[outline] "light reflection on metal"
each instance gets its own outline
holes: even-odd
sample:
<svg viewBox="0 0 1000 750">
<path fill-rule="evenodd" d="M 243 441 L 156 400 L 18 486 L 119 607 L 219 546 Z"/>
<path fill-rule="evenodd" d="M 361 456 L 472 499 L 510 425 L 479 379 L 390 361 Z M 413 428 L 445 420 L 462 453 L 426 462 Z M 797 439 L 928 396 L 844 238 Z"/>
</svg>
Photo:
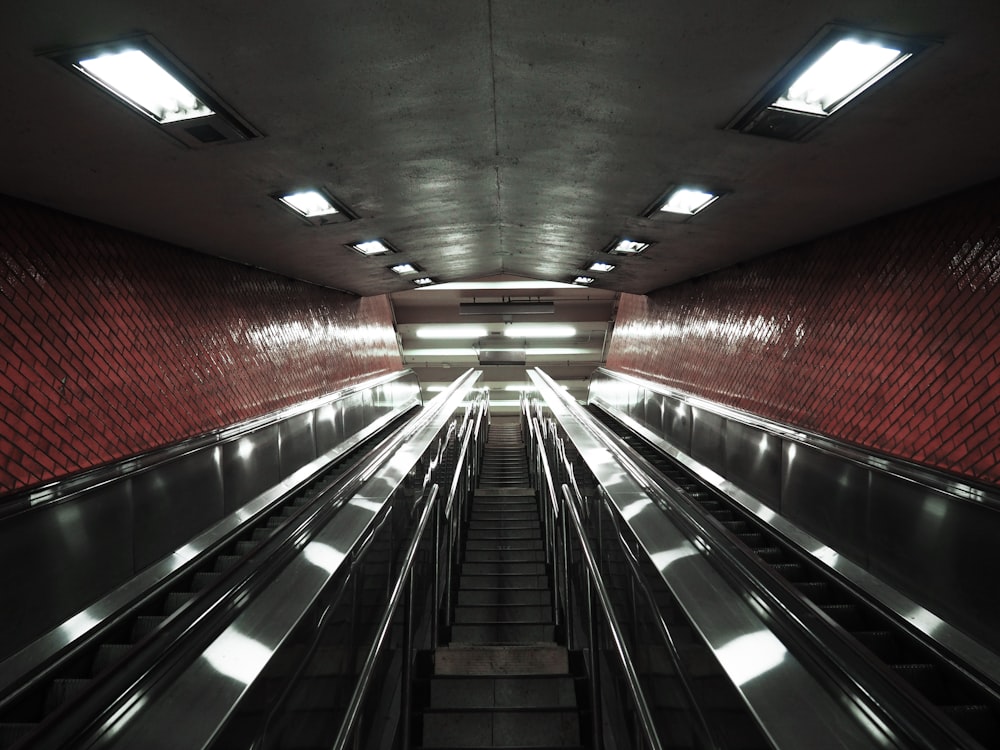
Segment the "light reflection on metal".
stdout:
<svg viewBox="0 0 1000 750">
<path fill-rule="evenodd" d="M 302 553 L 306 560 L 325 571 L 331 575 L 337 571 L 345 558 L 345 554 L 342 552 L 325 543 L 313 541 L 305 546 Z"/>
<path fill-rule="evenodd" d="M 259 642 L 240 633 L 233 628 L 222 633 L 205 651 L 201 658 L 208 662 L 216 672 L 248 685 L 257 677 L 272 655 L 272 650 L 264 646 Z"/>
<path fill-rule="evenodd" d="M 716 656 L 734 682 L 741 686 L 779 666 L 789 655 L 787 650 L 774 634 L 766 630 L 741 635 L 716 649 Z"/>
<path fill-rule="evenodd" d="M 652 500 L 648 498 L 644 498 L 633 502 L 621 508 L 621 514 L 625 521 L 629 521 L 637 515 L 644 509 L 652 505 Z"/>
<path fill-rule="evenodd" d="M 672 564 L 682 559 L 699 555 L 698 550 L 693 547 L 685 547 L 687 546 L 657 552 L 651 555 L 651 560 L 658 570 L 662 573 L 666 571 Z"/>
</svg>

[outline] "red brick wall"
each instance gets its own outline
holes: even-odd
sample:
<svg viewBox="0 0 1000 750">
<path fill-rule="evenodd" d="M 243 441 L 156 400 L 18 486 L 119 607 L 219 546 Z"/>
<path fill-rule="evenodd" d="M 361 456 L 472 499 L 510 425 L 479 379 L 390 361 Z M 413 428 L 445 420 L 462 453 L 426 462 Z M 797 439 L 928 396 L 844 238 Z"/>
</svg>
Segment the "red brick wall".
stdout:
<svg viewBox="0 0 1000 750">
<path fill-rule="evenodd" d="M 248 419 L 323 394 L 356 381 L 402 368 L 386 296 L 360 299 L 216 259 L 21 202 L 0 198 L 0 422 L 0 495 Z"/>
<path fill-rule="evenodd" d="M 882 452 L 994 484 L 1000 480 L 1000 185 L 994 183 L 891 216 L 646 296 L 623 295 L 608 360 L 609 368 L 660 381 L 703 397 Z"/>
</svg>

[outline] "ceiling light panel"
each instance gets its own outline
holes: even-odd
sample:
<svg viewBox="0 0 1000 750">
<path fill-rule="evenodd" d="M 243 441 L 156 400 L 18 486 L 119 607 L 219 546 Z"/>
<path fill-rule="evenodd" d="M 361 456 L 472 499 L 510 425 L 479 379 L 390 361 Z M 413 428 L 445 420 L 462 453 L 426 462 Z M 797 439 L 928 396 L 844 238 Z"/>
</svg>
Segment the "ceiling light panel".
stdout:
<svg viewBox="0 0 1000 750">
<path fill-rule="evenodd" d="M 416 265 L 409 263 L 401 263 L 388 267 L 391 271 L 399 275 L 404 275 L 418 273 L 422 270 Z"/>
<path fill-rule="evenodd" d="M 670 192 L 658 210 L 665 212 L 687 215 L 693 215 L 705 209 L 719 198 L 718 194 L 692 187 L 678 187 Z"/>
<path fill-rule="evenodd" d="M 608 250 L 609 253 L 619 255 L 636 255 L 646 250 L 651 244 L 624 238 L 616 241 Z M 589 282 L 581 282 L 575 279 L 574 283 L 593 283 L 593 279 Z M 581 279 L 587 277 L 577 277 Z"/>
<path fill-rule="evenodd" d="M 787 65 L 727 127 L 746 133 L 788 140 L 800 140 L 825 120 L 932 44 L 927 41 L 862 30 L 835 24 L 822 29 L 798 56 Z"/>
<path fill-rule="evenodd" d="M 373 256 L 393 253 L 394 251 L 384 240 L 378 239 L 375 239 L 354 243 L 348 246 L 365 256 Z M 416 280 L 415 283 L 419 283 L 420 280 Z"/>
<path fill-rule="evenodd" d="M 438 340 L 445 339 L 453 340 L 470 339 L 478 339 L 486 336 L 490 333 L 487 328 L 480 326 L 461 324 L 424 326 L 417 329 L 414 335 L 420 339 L 434 339 Z"/>
<path fill-rule="evenodd" d="M 421 277 L 423 278 L 414 279 L 413 283 L 418 286 L 427 286 L 434 285 L 436 282 L 432 278 L 428 277 Z"/>
<path fill-rule="evenodd" d="M 594 283 L 595 281 L 594 277 L 582 276 L 577 276 L 573 282 L 574 284 L 588 286 Z"/>
<path fill-rule="evenodd" d="M 509 338 L 569 338 L 575 336 L 577 331 L 573 326 L 565 325 L 533 324 L 515 324 L 504 327 L 504 335 Z"/>
<path fill-rule="evenodd" d="M 888 73 L 912 55 L 877 42 L 864 42 L 848 37 L 837 42 L 801 74 L 771 106 L 821 116 L 828 116 Z"/>
<path fill-rule="evenodd" d="M 223 101 L 150 35 L 138 35 L 115 41 L 48 53 L 48 57 L 75 73 L 184 144 L 195 148 L 256 138 L 262 135 Z"/>
<path fill-rule="evenodd" d="M 587 271 L 594 272 L 606 273 L 615 269 L 617 267 L 613 264 L 607 263 L 599 261 L 595 261 L 588 267 Z"/>
<path fill-rule="evenodd" d="M 77 65 L 91 78 L 127 103 L 160 123 L 196 118 L 215 114 L 211 108 L 143 50 L 134 48 L 128 48 L 117 51 L 108 52 L 77 61 Z"/>
<path fill-rule="evenodd" d="M 280 196 L 279 200 L 287 206 L 301 215 L 308 218 L 337 214 L 339 211 L 327 197 L 317 190 L 305 190 Z"/>
</svg>

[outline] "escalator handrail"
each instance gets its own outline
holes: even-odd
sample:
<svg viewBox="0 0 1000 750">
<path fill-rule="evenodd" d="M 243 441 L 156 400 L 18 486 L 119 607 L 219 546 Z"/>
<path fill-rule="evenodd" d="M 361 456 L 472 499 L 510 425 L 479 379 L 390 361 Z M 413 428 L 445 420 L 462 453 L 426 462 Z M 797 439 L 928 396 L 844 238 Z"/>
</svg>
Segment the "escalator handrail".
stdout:
<svg viewBox="0 0 1000 750">
<path fill-rule="evenodd" d="M 60 748 L 74 746 L 81 733 L 92 736 L 102 733 L 106 725 L 115 720 L 121 707 L 134 703 L 149 686 L 197 657 L 213 636 L 254 600 L 258 593 L 266 589 L 275 575 L 328 523 L 342 505 L 416 432 L 434 419 L 464 383 L 476 380 L 471 369 L 465 372 L 423 411 L 391 436 L 377 445 L 349 470 L 341 483 L 323 493 L 299 522 L 283 529 L 271 540 L 269 554 L 256 554 L 249 564 L 239 565 L 227 574 L 224 585 L 212 587 L 218 596 L 198 607 L 184 609 L 126 657 L 121 668 L 95 680 L 93 688 L 84 696 L 70 703 L 44 719 L 32 748 Z"/>
<path fill-rule="evenodd" d="M 412 569 L 429 520 L 437 507 L 439 485 L 435 483 L 432 486 L 414 534 L 406 553 L 398 576 L 360 673 L 335 741 L 330 750 L 345 750 L 351 740 L 351 736 L 361 716 L 362 710 L 369 691 L 378 661 L 382 654 L 398 607 L 407 591 Z"/>
<path fill-rule="evenodd" d="M 556 393 L 580 424 L 602 443 L 630 475 L 637 478 L 656 503 L 672 510 L 671 518 L 689 539 L 698 539 L 701 547 L 712 550 L 710 558 L 718 570 L 734 585 L 768 611 L 773 627 L 777 625 L 783 640 L 788 640 L 795 653 L 806 661 L 860 710 L 866 718 L 900 745 L 930 748 L 946 747 L 980 749 L 980 745 L 959 730 L 934 719 L 923 704 L 925 699 L 859 650 L 858 646 L 835 625 L 815 613 L 813 605 L 783 578 L 769 570 L 753 554 L 731 539 L 729 533 L 685 496 L 683 490 L 668 480 L 653 477 L 642 465 L 645 461 L 630 454 L 603 426 L 575 403 Z"/>
<path fill-rule="evenodd" d="M 597 561 L 592 550 L 573 498 L 567 484 L 561 484 L 561 503 L 575 535 L 589 573 L 589 580 L 605 618 L 612 645 L 625 676 L 629 692 L 646 742 L 652 750 L 663 750 L 665 746 L 660 739 L 644 692 L 634 666 L 634 662 L 601 575 Z M 592 648 L 596 651 L 597 647 L 592 643 Z M 568 545 L 569 540 L 563 542 Z"/>
</svg>

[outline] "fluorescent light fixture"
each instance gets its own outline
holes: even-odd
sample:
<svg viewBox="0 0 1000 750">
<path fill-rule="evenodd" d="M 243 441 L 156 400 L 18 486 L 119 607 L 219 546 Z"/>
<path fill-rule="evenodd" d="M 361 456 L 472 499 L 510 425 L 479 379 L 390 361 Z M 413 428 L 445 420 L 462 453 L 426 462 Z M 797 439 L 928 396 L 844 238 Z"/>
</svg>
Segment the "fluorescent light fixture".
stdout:
<svg viewBox="0 0 1000 750">
<path fill-rule="evenodd" d="M 414 279 L 413 283 L 418 286 L 427 286 L 435 284 L 435 282 L 432 278 L 428 277 L 421 277 L 423 278 Z"/>
<path fill-rule="evenodd" d="M 483 281 L 449 282 L 438 285 L 440 290 L 473 291 L 500 291 L 513 292 L 526 290 L 561 289 L 572 288 L 571 284 L 561 282 L 537 280 L 520 280 L 516 281 Z"/>
<path fill-rule="evenodd" d="M 533 347 L 525 349 L 508 349 L 501 347 L 481 347 L 479 353 L 522 352 L 529 356 L 551 356 L 582 355 L 586 354 L 600 356 L 600 351 L 596 352 L 592 349 L 581 347 Z"/>
<path fill-rule="evenodd" d="M 409 263 L 401 263 L 388 267 L 391 271 L 399 275 L 404 275 L 418 273 L 422 270 L 419 267 Z"/>
<path fill-rule="evenodd" d="M 573 326 L 565 325 L 554 325 L 540 324 L 536 325 L 528 324 L 516 324 L 505 327 L 504 332 L 505 336 L 511 338 L 569 338 L 576 335 L 576 330 Z"/>
<path fill-rule="evenodd" d="M 610 248 L 608 252 L 612 254 L 623 255 L 636 255 L 644 251 L 649 247 L 650 243 L 641 242 L 625 238 L 616 241 Z M 581 282 L 578 280 L 573 283 L 591 283 L 593 282 Z"/>
<path fill-rule="evenodd" d="M 329 215 L 339 213 L 338 209 L 323 193 L 315 189 L 309 189 L 279 196 L 279 200 L 288 207 L 305 217 L 313 217 Z"/>
<path fill-rule="evenodd" d="M 587 271 L 605 273 L 614 270 L 616 265 L 599 261 L 595 261 L 588 267 Z"/>
<path fill-rule="evenodd" d="M 234 112 L 209 87 L 172 55 L 150 35 L 140 34 L 117 40 L 75 48 L 49 51 L 45 55 L 151 122 L 172 137 L 192 148 L 235 142 L 259 137 L 261 133 Z"/>
<path fill-rule="evenodd" d="M 348 246 L 365 256 L 371 256 L 385 254 L 389 254 L 395 251 L 383 240 L 375 239 L 351 244 Z"/>
<path fill-rule="evenodd" d="M 726 127 L 747 133 L 788 140 L 800 140 L 819 124 L 932 44 L 928 41 L 831 24 L 823 28 L 793 60 L 789 62 Z"/>
<path fill-rule="evenodd" d="M 581 275 L 576 277 L 573 283 L 579 285 L 584 285 L 584 286 L 593 284 L 595 281 L 595 279 L 591 277 Z"/>
<path fill-rule="evenodd" d="M 80 59 L 76 64 L 86 75 L 130 105 L 161 124 L 211 115 L 215 112 L 203 101 L 143 50 L 135 48 L 126 48 L 112 52 L 106 52 L 87 59 Z"/>
<path fill-rule="evenodd" d="M 875 41 L 863 42 L 854 38 L 845 38 L 837 42 L 805 70 L 771 106 L 825 117 L 848 102 L 913 55 Z"/>
<path fill-rule="evenodd" d="M 702 210 L 718 199 L 719 195 L 696 188 L 686 187 L 680 187 L 671 191 L 659 209 L 661 211 L 689 215 L 694 215 Z"/>
<path fill-rule="evenodd" d="M 424 326 L 416 330 L 415 334 L 418 339 L 477 339 L 488 335 L 489 331 L 484 327 L 472 325 L 455 324 L 452 325 Z"/>
</svg>

